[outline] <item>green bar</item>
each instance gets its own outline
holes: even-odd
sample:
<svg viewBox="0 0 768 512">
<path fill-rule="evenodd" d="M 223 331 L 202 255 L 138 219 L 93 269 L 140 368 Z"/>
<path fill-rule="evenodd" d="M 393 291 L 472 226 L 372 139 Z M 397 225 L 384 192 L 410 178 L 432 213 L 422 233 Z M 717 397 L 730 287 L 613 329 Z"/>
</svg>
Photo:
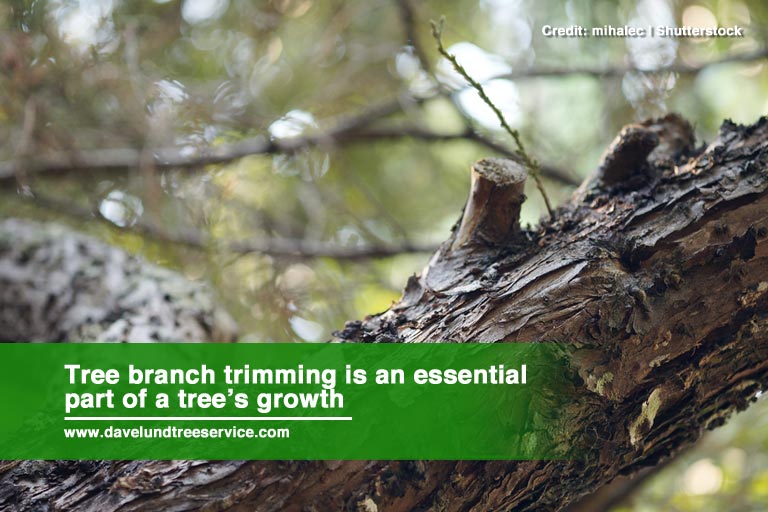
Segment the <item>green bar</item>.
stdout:
<svg viewBox="0 0 768 512">
<path fill-rule="evenodd" d="M 463 459 L 467 460 L 572 458 L 569 448 L 555 447 L 555 432 L 568 421 L 559 416 L 571 376 L 563 345 L 549 344 L 90 344 L 0 344 L 0 386 L 5 410 L 0 428 L 0 459 L 348 459 Z M 179 370 L 186 383 L 162 384 L 156 372 L 151 382 L 129 383 L 131 365 L 134 378 L 146 370 Z M 404 383 L 377 383 L 377 370 L 390 377 L 401 369 Z M 448 370 L 462 371 L 472 383 L 447 383 L 451 375 Z M 304 383 L 276 382 L 279 370 L 289 370 L 280 376 L 302 378 Z M 366 383 L 349 382 L 356 369 L 366 371 Z M 161 393 L 169 397 L 166 408 L 156 402 Z M 108 369 L 118 373 L 117 382 L 110 383 Z M 205 374 L 210 382 L 189 382 Z M 245 374 L 259 382 L 243 382 Z M 234 370 L 243 370 L 236 384 Z M 180 391 L 189 402 L 180 403 Z M 228 365 L 230 382 L 224 381 Z M 265 380 L 271 370 L 272 385 Z M 142 408 L 139 398 L 146 393 Z"/>
</svg>

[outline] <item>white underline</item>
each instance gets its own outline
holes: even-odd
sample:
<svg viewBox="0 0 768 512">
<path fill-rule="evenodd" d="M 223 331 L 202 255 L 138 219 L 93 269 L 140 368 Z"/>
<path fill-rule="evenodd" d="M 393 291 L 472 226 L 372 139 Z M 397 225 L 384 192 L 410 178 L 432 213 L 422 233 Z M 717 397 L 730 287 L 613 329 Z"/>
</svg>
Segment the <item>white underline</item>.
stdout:
<svg viewBox="0 0 768 512">
<path fill-rule="evenodd" d="M 315 417 L 211 417 L 198 417 L 200 416 L 187 417 L 163 416 L 165 417 L 153 416 L 119 417 L 93 417 L 71 416 L 65 416 L 64 421 L 165 421 L 352 421 L 352 416 L 340 417 L 323 416 Z"/>
</svg>

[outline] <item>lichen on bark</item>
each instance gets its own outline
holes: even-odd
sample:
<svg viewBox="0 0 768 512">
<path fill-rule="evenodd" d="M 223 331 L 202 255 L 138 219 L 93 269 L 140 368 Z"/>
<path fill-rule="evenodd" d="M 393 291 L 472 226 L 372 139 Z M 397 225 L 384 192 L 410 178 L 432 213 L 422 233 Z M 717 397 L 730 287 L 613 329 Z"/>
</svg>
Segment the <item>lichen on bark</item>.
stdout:
<svg viewBox="0 0 768 512">
<path fill-rule="evenodd" d="M 191 341 L 234 341 L 237 331 L 236 323 L 217 302 L 211 289 L 202 283 L 192 282 L 185 277 L 62 226 L 17 219 L 0 220 L 0 337 L 4 341 L 61 342 L 95 341 L 116 342 Z"/>
</svg>

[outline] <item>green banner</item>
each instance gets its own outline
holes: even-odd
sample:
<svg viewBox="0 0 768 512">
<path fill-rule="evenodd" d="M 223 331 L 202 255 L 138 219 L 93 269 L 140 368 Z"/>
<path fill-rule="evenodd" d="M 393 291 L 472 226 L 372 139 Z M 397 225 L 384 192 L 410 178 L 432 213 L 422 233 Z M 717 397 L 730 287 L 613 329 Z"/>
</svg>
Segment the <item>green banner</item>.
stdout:
<svg viewBox="0 0 768 512">
<path fill-rule="evenodd" d="M 558 432 L 568 421 L 562 416 L 571 381 L 564 345 L 548 344 L 0 344 L 0 391 L 4 408 L 0 430 L 0 459 L 467 459 L 551 459 L 573 457 L 572 449 L 557 444 Z"/>
</svg>

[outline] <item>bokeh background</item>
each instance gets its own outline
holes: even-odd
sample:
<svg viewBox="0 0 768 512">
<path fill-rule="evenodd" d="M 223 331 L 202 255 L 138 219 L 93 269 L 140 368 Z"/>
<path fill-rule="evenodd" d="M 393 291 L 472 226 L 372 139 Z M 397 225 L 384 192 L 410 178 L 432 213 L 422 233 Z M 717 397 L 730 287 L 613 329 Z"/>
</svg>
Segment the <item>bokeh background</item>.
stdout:
<svg viewBox="0 0 768 512">
<path fill-rule="evenodd" d="M 747 124 L 768 113 L 768 4 L 764 1 L 668 0 L 612 1 L 495 0 L 461 1 L 369 0 L 11 0 L 0 5 L 0 214 L 67 223 L 194 279 L 211 281 L 241 326 L 243 341 L 321 342 L 348 320 L 386 309 L 397 298 L 408 276 L 419 270 L 459 216 L 468 191 L 469 165 L 481 157 L 506 154 L 514 147 L 490 111 L 436 51 L 428 20 L 446 16 L 445 43 L 522 135 L 528 151 L 542 163 L 545 188 L 553 203 L 561 203 L 596 165 L 604 149 L 623 124 L 675 111 L 692 121 L 700 141 L 712 140 L 724 118 Z M 615 510 L 766 510 L 768 506 L 768 407 L 761 402 L 648 479 Z M 743 38 L 699 39 L 545 38 L 540 31 L 544 26 L 656 25 L 679 26 L 741 25 L 747 34 Z M 541 196 L 532 188 L 523 210 L 523 223 L 535 224 L 544 212 Z"/>
</svg>

